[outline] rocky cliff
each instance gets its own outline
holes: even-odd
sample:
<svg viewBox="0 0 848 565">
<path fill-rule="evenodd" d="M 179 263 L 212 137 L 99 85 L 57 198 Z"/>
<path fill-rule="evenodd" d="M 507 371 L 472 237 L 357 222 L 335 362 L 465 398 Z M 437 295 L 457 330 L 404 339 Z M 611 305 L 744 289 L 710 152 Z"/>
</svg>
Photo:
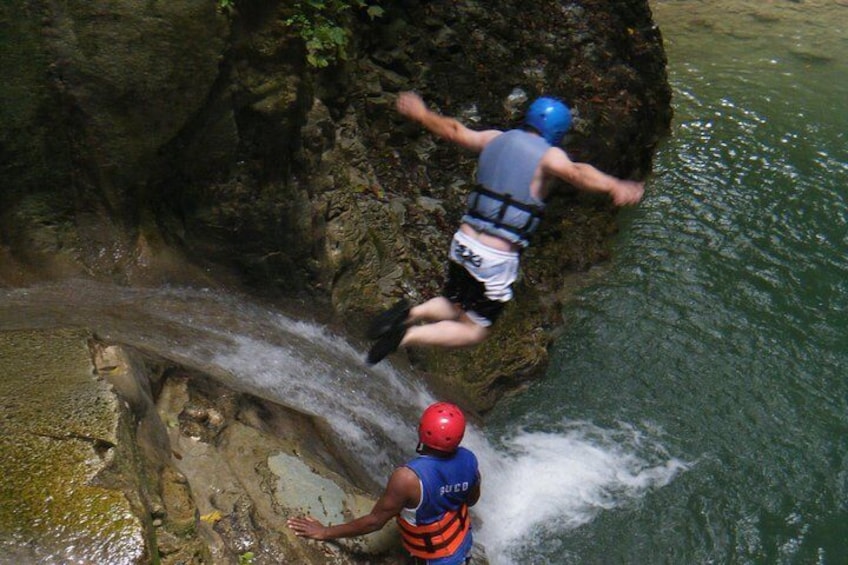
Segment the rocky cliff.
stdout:
<svg viewBox="0 0 848 565">
<path fill-rule="evenodd" d="M 405 294 L 416 300 L 437 294 L 443 277 L 443 256 L 473 170 L 474 159 L 400 120 L 392 108 L 396 91 L 415 89 L 434 107 L 479 128 L 517 125 L 526 100 L 544 92 L 563 97 L 577 110 L 574 130 L 564 143 L 571 155 L 618 176 L 644 178 L 650 173 L 652 152 L 670 124 L 670 96 L 660 35 L 645 0 L 553 2 L 402 1 L 355 8 L 359 3 L 258 2 L 122 1 L 109 3 L 29 1 L 1 6 L 4 83 L 0 87 L 0 161 L 5 179 L 0 195 L 0 284 L 15 286 L 38 280 L 75 276 L 107 279 L 126 284 L 193 283 L 224 280 L 270 294 L 302 292 L 327 303 L 357 333 L 359 320 Z M 437 374 L 457 374 L 481 409 L 544 366 L 549 329 L 559 324 L 559 302 L 565 277 L 606 259 L 609 236 L 615 231 L 614 214 L 604 199 L 581 196 L 563 187 L 532 250 L 526 254 L 518 295 L 497 337 L 470 357 L 413 352 L 413 360 Z"/>
</svg>

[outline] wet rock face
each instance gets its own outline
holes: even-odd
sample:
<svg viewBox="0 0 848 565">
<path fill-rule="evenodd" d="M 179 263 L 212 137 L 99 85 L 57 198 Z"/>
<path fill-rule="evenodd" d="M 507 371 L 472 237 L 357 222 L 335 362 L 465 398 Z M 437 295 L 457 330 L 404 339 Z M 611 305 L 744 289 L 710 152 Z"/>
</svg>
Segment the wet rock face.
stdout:
<svg viewBox="0 0 848 565">
<path fill-rule="evenodd" d="M 309 416 L 221 386 L 204 376 L 121 345 L 100 343 L 83 330 L 0 331 L 0 362 L 4 371 L 0 389 L 0 563 L 62 562 L 183 565 L 206 563 L 397 563 L 401 552 L 394 523 L 379 532 L 326 547 L 296 538 L 285 522 L 288 516 L 309 514 L 336 523 L 367 513 L 376 501 L 341 472 L 345 465 L 328 452 L 328 440 Z"/>
<path fill-rule="evenodd" d="M 130 417 L 104 380 L 94 374 L 85 332 L 78 330 L 0 332 L 0 365 L 4 370 L 0 382 L 0 469 L 0 561 L 21 563 L 60 562 L 145 563 L 151 554 L 147 550 L 144 512 L 139 512 L 138 496 L 120 487 L 139 483 L 132 442 L 126 443 Z M 122 468 L 132 470 L 117 480 Z"/>
<path fill-rule="evenodd" d="M 161 473 L 163 516 L 155 537 L 164 563 L 209 562 L 208 558 L 192 561 L 191 555 L 212 555 L 212 562 L 293 563 L 396 563 L 399 547 L 394 524 L 368 536 L 325 546 L 297 539 L 285 523 L 287 516 L 308 514 L 334 524 L 367 513 L 375 502 L 339 471 L 343 465 L 327 452 L 326 439 L 316 428 L 311 418 L 267 401 L 227 389 L 205 376 L 174 367 L 163 381 L 156 400 L 157 412 L 167 427 L 172 458 Z"/>
<path fill-rule="evenodd" d="M 3 124 L 11 124 L 0 139 L 0 153 L 10 176 L 0 195 L 3 210 L 2 239 L 26 262 L 50 275 L 93 273 L 113 277 L 133 259 L 148 184 L 161 160 L 159 154 L 203 104 L 217 76 L 226 22 L 216 11 L 215 4 L 181 1 L 162 3 L 123 0 L 109 4 L 108 9 L 92 3 L 53 4 L 34 1 L 0 7 L 0 20 L 15 31 L 2 42 L 16 55 L 6 62 L 12 80 L 1 88 L 0 97 L 15 103 L 3 106 Z"/>
<path fill-rule="evenodd" d="M 305 63 L 303 42 L 285 22 L 293 15 L 290 4 L 241 2 L 241 9 L 226 16 L 212 3 L 180 1 L 163 4 L 124 0 L 103 8 L 88 4 L 59 5 L 34 2 L 0 9 L 0 18 L 12 32 L 4 38 L 4 65 L 10 78 L 0 89 L 5 124 L 0 145 L 7 180 L 0 195 L 3 213 L 2 243 L 26 263 L 54 275 L 85 273 L 106 278 L 127 277 L 133 266 L 147 267 L 168 245 L 190 252 L 191 256 L 239 267 L 247 280 L 287 288 L 332 284 L 340 272 L 369 260 L 363 256 L 325 271 L 326 198 L 338 190 L 356 196 L 360 207 L 378 206 L 400 194 L 445 199 L 449 224 L 457 212 L 453 196 L 459 182 L 466 182 L 473 160 L 449 147 L 418 137 L 418 128 L 399 122 L 392 109 L 393 94 L 402 89 L 417 89 L 436 107 L 481 127 L 505 127 L 517 123 L 524 101 L 544 92 L 562 97 L 578 110 L 574 133 L 567 141 L 570 152 L 618 175 L 646 175 L 654 145 L 668 127 L 670 90 L 667 85 L 661 39 L 644 0 L 531 4 L 520 2 L 390 2 L 381 18 L 351 17 L 340 20 L 352 35 L 346 60 L 320 71 Z M 424 231 L 443 228 L 438 217 L 419 223 Z"/>
<path fill-rule="evenodd" d="M 670 119 L 670 89 L 666 81 L 665 60 L 659 31 L 653 23 L 647 2 L 590 0 L 577 2 L 531 3 L 518 1 L 402 3 L 406 9 L 396 14 L 405 25 L 387 26 L 393 34 L 376 34 L 370 58 L 383 68 L 398 70 L 431 102 L 473 126 L 502 128 L 518 124 L 528 101 L 542 94 L 557 95 L 577 110 L 574 133 L 565 140 L 570 152 L 579 159 L 590 160 L 611 174 L 643 176 L 649 172 L 652 149 L 667 129 Z"/>
</svg>

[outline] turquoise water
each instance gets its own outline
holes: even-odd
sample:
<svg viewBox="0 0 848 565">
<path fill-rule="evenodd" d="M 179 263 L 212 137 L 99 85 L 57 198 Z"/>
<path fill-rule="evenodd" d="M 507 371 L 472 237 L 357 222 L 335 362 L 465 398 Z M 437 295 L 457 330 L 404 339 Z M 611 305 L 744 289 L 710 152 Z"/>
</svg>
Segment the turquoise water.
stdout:
<svg viewBox="0 0 848 565">
<path fill-rule="evenodd" d="M 836 2 L 701 2 L 680 0 L 652 3 L 666 42 L 675 113 L 672 136 L 662 147 L 643 204 L 624 215 L 614 261 L 565 310 L 567 328 L 555 347 L 551 369 L 542 383 L 500 408 L 490 422 L 489 434 L 520 437 L 529 430 L 556 434 L 590 423 L 604 436 L 603 449 L 609 450 L 615 436 L 627 430 L 627 446 L 645 465 L 668 458 L 683 465 L 680 472 L 633 495 L 613 488 L 603 490 L 602 507 L 588 519 L 574 522 L 566 511 L 530 528 L 510 552 L 515 563 L 848 563 L 848 259 L 848 204 L 845 193 L 848 168 L 848 34 L 848 4 Z M 579 463 L 534 479 L 548 482 L 553 498 L 565 496 L 562 475 L 580 470 Z"/>
</svg>

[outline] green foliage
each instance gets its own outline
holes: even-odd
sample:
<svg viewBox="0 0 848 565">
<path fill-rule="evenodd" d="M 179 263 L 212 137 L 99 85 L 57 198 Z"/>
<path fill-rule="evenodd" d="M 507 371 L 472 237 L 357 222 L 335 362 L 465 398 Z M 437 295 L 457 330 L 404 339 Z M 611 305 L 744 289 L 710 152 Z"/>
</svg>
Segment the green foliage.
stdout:
<svg viewBox="0 0 848 565">
<path fill-rule="evenodd" d="M 239 558 L 238 565 L 252 565 L 254 560 L 254 554 L 251 552 L 246 552 L 240 555 L 239 554 Z"/>
<path fill-rule="evenodd" d="M 235 0 L 217 0 L 218 4 L 219 10 L 224 13 L 230 14 L 234 11 L 235 7 Z"/>
<path fill-rule="evenodd" d="M 352 10 L 364 10 L 371 19 L 383 16 L 384 11 L 379 5 L 370 5 L 364 0 L 302 0 L 296 2 L 294 6 L 295 13 L 284 22 L 296 30 L 304 42 L 307 50 L 307 60 L 310 65 L 319 68 L 325 67 L 337 60 L 346 60 L 346 48 L 350 39 L 350 31 L 342 25 L 345 14 Z"/>
</svg>

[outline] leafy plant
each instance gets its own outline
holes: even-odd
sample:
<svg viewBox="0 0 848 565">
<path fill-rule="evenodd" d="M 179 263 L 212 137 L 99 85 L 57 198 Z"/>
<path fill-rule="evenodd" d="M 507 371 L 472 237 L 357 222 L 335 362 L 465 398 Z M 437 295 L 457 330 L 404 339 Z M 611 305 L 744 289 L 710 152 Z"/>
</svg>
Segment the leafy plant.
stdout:
<svg viewBox="0 0 848 565">
<path fill-rule="evenodd" d="M 224 13 L 231 14 L 235 9 L 235 0 L 217 0 L 219 10 Z"/>
<path fill-rule="evenodd" d="M 295 13 L 285 21 L 286 25 L 294 28 L 303 40 L 307 51 L 307 63 L 318 68 L 326 67 L 333 62 L 346 59 L 346 49 L 350 39 L 350 32 L 343 24 L 343 17 L 349 11 L 355 9 L 364 10 L 371 19 L 383 16 L 384 11 L 379 5 L 370 5 L 364 0 L 303 0 L 295 3 L 294 7 Z"/>
<path fill-rule="evenodd" d="M 246 552 L 238 556 L 238 561 L 239 565 L 252 565 L 254 560 L 254 554 L 251 552 Z"/>
</svg>

